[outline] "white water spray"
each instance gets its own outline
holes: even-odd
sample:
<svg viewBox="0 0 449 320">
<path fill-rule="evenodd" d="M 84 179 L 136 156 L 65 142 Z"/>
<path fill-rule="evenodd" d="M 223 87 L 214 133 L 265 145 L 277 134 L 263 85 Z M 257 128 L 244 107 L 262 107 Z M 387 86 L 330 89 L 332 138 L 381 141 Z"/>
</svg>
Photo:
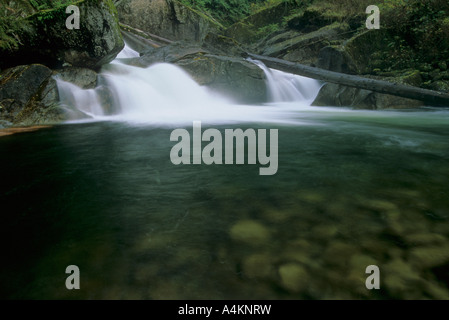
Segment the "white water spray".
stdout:
<svg viewBox="0 0 449 320">
<path fill-rule="evenodd" d="M 309 105 L 314 101 L 321 87 L 320 82 L 314 79 L 288 73 L 266 67 L 261 61 L 249 59 L 248 60 L 260 67 L 264 72 L 267 78 L 267 83 L 269 91 L 269 96 L 270 102 L 300 102 Z"/>
<path fill-rule="evenodd" d="M 270 122 L 288 119 L 293 108 L 308 107 L 316 96 L 320 88 L 319 81 L 270 69 L 260 62 L 254 61 L 266 74 L 271 104 L 266 106 L 259 106 L 237 105 L 227 98 L 219 95 L 206 88 L 199 85 L 183 70 L 177 66 L 165 63 L 156 64 L 146 68 L 130 66 L 120 62 L 120 59 L 136 57 L 138 53 L 126 46 L 114 63 L 104 66 L 98 78 L 99 85 L 96 89 L 84 90 L 73 84 L 57 79 L 61 103 L 80 111 L 86 116 L 104 120 L 106 114 L 110 120 L 121 120 L 137 122 L 166 124 L 189 123 L 193 121 L 200 121 L 212 123 L 241 122 Z M 285 114 L 286 108 L 280 106 L 279 102 L 295 102 Z M 107 108 L 101 105 L 101 101 L 108 101 Z M 109 92 L 109 97 L 105 98 L 105 91 Z"/>
<path fill-rule="evenodd" d="M 95 117 L 104 115 L 103 107 L 101 105 L 100 100 L 98 94 L 95 89 L 83 89 L 69 82 L 56 78 L 59 94 L 60 99 L 60 103 L 65 106 L 74 111 L 78 111 L 85 115 L 85 116 L 94 118 Z"/>
</svg>

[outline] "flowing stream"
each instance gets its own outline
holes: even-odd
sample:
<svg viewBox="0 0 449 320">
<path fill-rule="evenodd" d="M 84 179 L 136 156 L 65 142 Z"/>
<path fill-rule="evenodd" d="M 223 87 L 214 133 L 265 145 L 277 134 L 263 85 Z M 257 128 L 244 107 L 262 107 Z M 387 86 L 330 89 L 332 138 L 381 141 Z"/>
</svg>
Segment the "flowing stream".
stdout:
<svg viewBox="0 0 449 320">
<path fill-rule="evenodd" d="M 346 108 L 318 108 L 309 106 L 321 86 L 317 81 L 264 68 L 270 93 L 270 102 L 259 106 L 236 105 L 230 97 L 224 97 L 197 85 L 184 71 L 173 65 L 160 64 L 144 69 L 124 65 L 119 59 L 102 69 L 99 88 L 84 90 L 58 79 L 62 102 L 89 117 L 36 131 L 1 137 L 0 142 L 2 181 L 0 185 L 2 263 L 0 267 L 0 297 L 6 299 L 449 299 L 449 111 L 431 108 L 399 111 L 359 111 Z M 224 134 L 226 129 L 277 129 L 279 167 L 275 176 L 259 176 L 259 165 L 174 165 L 170 160 L 170 152 L 176 142 L 169 141 L 172 131 L 179 127 L 191 132 L 193 121 L 201 121 L 203 131 L 212 127 Z M 80 290 L 66 290 L 66 269 L 69 265 L 77 265 L 81 271 Z M 368 290 L 365 285 L 366 269 L 370 264 L 380 268 L 380 290 Z M 113 102 L 107 106 L 101 99 L 100 88 L 109 88 L 114 94 Z M 136 54 L 128 50 L 118 58 L 125 59 Z"/>
</svg>

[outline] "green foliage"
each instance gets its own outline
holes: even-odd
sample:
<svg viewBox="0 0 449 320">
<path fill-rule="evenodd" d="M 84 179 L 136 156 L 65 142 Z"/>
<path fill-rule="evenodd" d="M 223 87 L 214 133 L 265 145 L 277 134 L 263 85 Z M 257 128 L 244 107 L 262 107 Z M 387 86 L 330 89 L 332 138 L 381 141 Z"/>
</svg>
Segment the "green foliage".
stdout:
<svg viewBox="0 0 449 320">
<path fill-rule="evenodd" d="M 30 0 L 30 2 L 35 9 L 40 11 L 42 10 L 46 10 L 56 8 L 61 6 L 65 6 L 73 2 L 75 2 L 71 0 Z"/>
<path fill-rule="evenodd" d="M 23 17 L 24 14 L 22 9 L 13 6 L 9 6 L 3 3 L 0 3 L 0 49 L 4 50 L 11 51 L 19 47 L 20 41 L 20 35 L 21 31 L 28 27 L 28 23 L 26 21 Z"/>
<path fill-rule="evenodd" d="M 280 24 L 273 23 L 275 24 L 270 24 L 260 28 L 257 30 L 256 35 L 258 37 L 269 35 L 281 29 L 279 25 Z"/>
<path fill-rule="evenodd" d="M 39 22 L 45 23 L 45 20 L 54 18 L 56 12 L 51 10 L 58 8 L 63 8 L 75 1 L 70 0 L 31 0 L 27 1 L 0 1 L 0 49 L 9 51 L 13 51 L 18 48 L 21 43 L 21 37 L 25 32 L 31 28 L 27 17 L 35 12 L 39 12 L 37 18 Z"/>
<path fill-rule="evenodd" d="M 250 14 L 252 6 L 258 4 L 267 2 L 267 0 L 180 0 L 178 1 L 201 12 L 211 17 L 216 20 L 225 25 L 230 25 L 242 19 Z"/>
<path fill-rule="evenodd" d="M 448 21 L 449 13 L 449 2 L 446 0 L 385 0 L 381 6 L 382 20 L 383 27 L 387 28 L 393 39 L 387 45 L 391 50 L 390 56 L 385 58 L 393 59 L 397 60 L 397 66 L 412 67 L 417 67 L 423 64 L 429 63 L 436 66 L 441 61 L 447 61 L 449 58 L 449 41 L 448 37 L 449 25 Z"/>
<path fill-rule="evenodd" d="M 259 1 L 251 3 L 250 8 L 250 13 L 253 14 L 257 12 L 268 8 L 278 4 L 285 1 L 286 0 L 267 0 L 265 1 Z"/>
</svg>

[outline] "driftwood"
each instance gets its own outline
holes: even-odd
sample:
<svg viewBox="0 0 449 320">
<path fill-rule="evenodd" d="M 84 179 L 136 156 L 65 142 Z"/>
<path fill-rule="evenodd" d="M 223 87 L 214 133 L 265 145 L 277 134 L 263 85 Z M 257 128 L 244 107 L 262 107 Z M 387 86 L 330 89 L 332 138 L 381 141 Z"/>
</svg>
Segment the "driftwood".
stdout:
<svg viewBox="0 0 449 320">
<path fill-rule="evenodd" d="M 405 85 L 384 81 L 366 78 L 358 76 L 350 75 L 307 66 L 272 57 L 262 56 L 248 53 L 248 57 L 261 61 L 268 67 L 282 71 L 320 80 L 352 87 L 369 90 L 380 93 L 393 95 L 411 99 L 419 100 L 431 106 L 442 106 L 449 107 L 449 94 L 441 92 Z"/>
</svg>

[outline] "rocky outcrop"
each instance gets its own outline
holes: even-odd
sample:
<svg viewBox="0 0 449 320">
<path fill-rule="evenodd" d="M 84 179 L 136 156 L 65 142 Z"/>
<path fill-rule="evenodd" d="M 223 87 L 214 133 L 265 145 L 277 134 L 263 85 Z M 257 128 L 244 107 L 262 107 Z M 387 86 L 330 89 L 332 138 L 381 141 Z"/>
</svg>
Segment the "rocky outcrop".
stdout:
<svg viewBox="0 0 449 320">
<path fill-rule="evenodd" d="M 209 32 L 219 30 L 222 26 L 204 14 L 197 11 L 182 4 L 175 0 L 129 0 L 118 6 L 118 10 L 121 22 L 132 27 L 175 41 L 180 40 L 193 41 L 197 42 L 202 41 Z"/>
<path fill-rule="evenodd" d="M 372 91 L 361 89 L 330 83 L 326 83 L 321 89 L 317 97 L 312 105 L 315 106 L 336 106 L 351 107 L 357 109 L 368 109 L 372 110 L 393 108 L 395 109 L 414 108 L 423 106 L 422 102 L 416 100 L 408 99 L 390 95 L 378 93 Z"/>
<path fill-rule="evenodd" d="M 33 124 L 54 123 L 65 119 L 64 110 L 60 108 L 57 103 L 59 98 L 56 83 L 52 76 L 52 71 L 48 68 L 42 65 L 35 64 L 33 65 L 23 65 L 8 69 L 1 73 L 0 82 L 0 121 L 2 120 L 12 124 L 28 125 Z"/>
<path fill-rule="evenodd" d="M 225 35 L 241 43 L 250 44 L 264 36 L 263 33 L 259 32 L 261 29 L 269 25 L 281 24 L 282 18 L 288 16 L 293 9 L 297 9 L 303 6 L 305 4 L 292 0 L 289 1 L 285 1 L 261 10 L 250 16 L 228 27 L 225 31 Z"/>
<path fill-rule="evenodd" d="M 260 49 L 257 51 L 262 55 L 275 57 L 294 62 L 301 62 L 302 64 L 315 65 L 316 62 L 321 49 L 329 45 L 330 41 L 342 40 L 342 34 L 349 32 L 349 26 L 344 23 L 337 23 L 329 25 L 309 33 L 302 33 L 289 31 L 286 36 L 282 34 L 269 39 L 265 42 L 259 44 Z"/>
<path fill-rule="evenodd" d="M 97 87 L 97 78 L 98 74 L 94 71 L 90 69 L 82 68 L 77 68 L 71 67 L 73 68 L 66 68 L 57 72 L 57 77 L 62 80 L 76 85 L 81 88 L 86 89 L 91 89 Z"/>
<path fill-rule="evenodd" d="M 339 46 L 326 46 L 319 51 L 318 58 L 316 65 L 319 68 L 336 72 L 351 74 L 357 74 L 357 69 L 351 57 Z"/>
<path fill-rule="evenodd" d="M 341 48 L 345 55 L 349 56 L 355 67 L 354 70 L 360 74 L 371 74 L 376 68 L 384 69 L 393 63 L 384 57 L 379 56 L 385 49 L 386 44 L 388 44 L 390 36 L 385 30 L 381 29 L 379 30 L 370 30 L 357 34 L 346 42 Z"/>
<path fill-rule="evenodd" d="M 266 78 L 264 72 L 254 64 L 239 57 L 233 57 L 221 55 L 219 51 L 205 49 L 201 46 L 180 42 L 167 46 L 148 50 L 142 57 L 128 61 L 133 65 L 145 67 L 155 63 L 162 62 L 173 63 L 181 67 L 186 71 L 201 85 L 209 87 L 215 91 L 232 98 L 238 103 L 261 103 L 267 101 L 267 97 Z"/>
<path fill-rule="evenodd" d="M 122 49 L 124 44 L 120 31 L 117 12 L 111 0 L 84 0 L 76 3 L 80 11 L 80 29 L 74 29 L 70 30 L 66 28 L 66 20 L 69 16 L 65 11 L 65 6 L 50 10 L 39 12 L 27 18 L 30 27 L 24 29 L 20 37 L 22 44 L 12 51 L 0 51 L 0 67 L 13 66 L 19 64 L 42 63 L 50 67 L 59 67 L 63 65 L 68 65 L 96 69 L 113 60 Z"/>
<path fill-rule="evenodd" d="M 265 76 L 259 67 L 241 58 L 229 57 L 210 54 L 206 54 L 193 59 L 181 60 L 176 63 L 190 74 L 200 85 L 204 85 L 228 97 L 231 97 L 235 102 L 249 104 L 262 103 L 267 101 L 267 92 L 265 80 Z"/>
</svg>

